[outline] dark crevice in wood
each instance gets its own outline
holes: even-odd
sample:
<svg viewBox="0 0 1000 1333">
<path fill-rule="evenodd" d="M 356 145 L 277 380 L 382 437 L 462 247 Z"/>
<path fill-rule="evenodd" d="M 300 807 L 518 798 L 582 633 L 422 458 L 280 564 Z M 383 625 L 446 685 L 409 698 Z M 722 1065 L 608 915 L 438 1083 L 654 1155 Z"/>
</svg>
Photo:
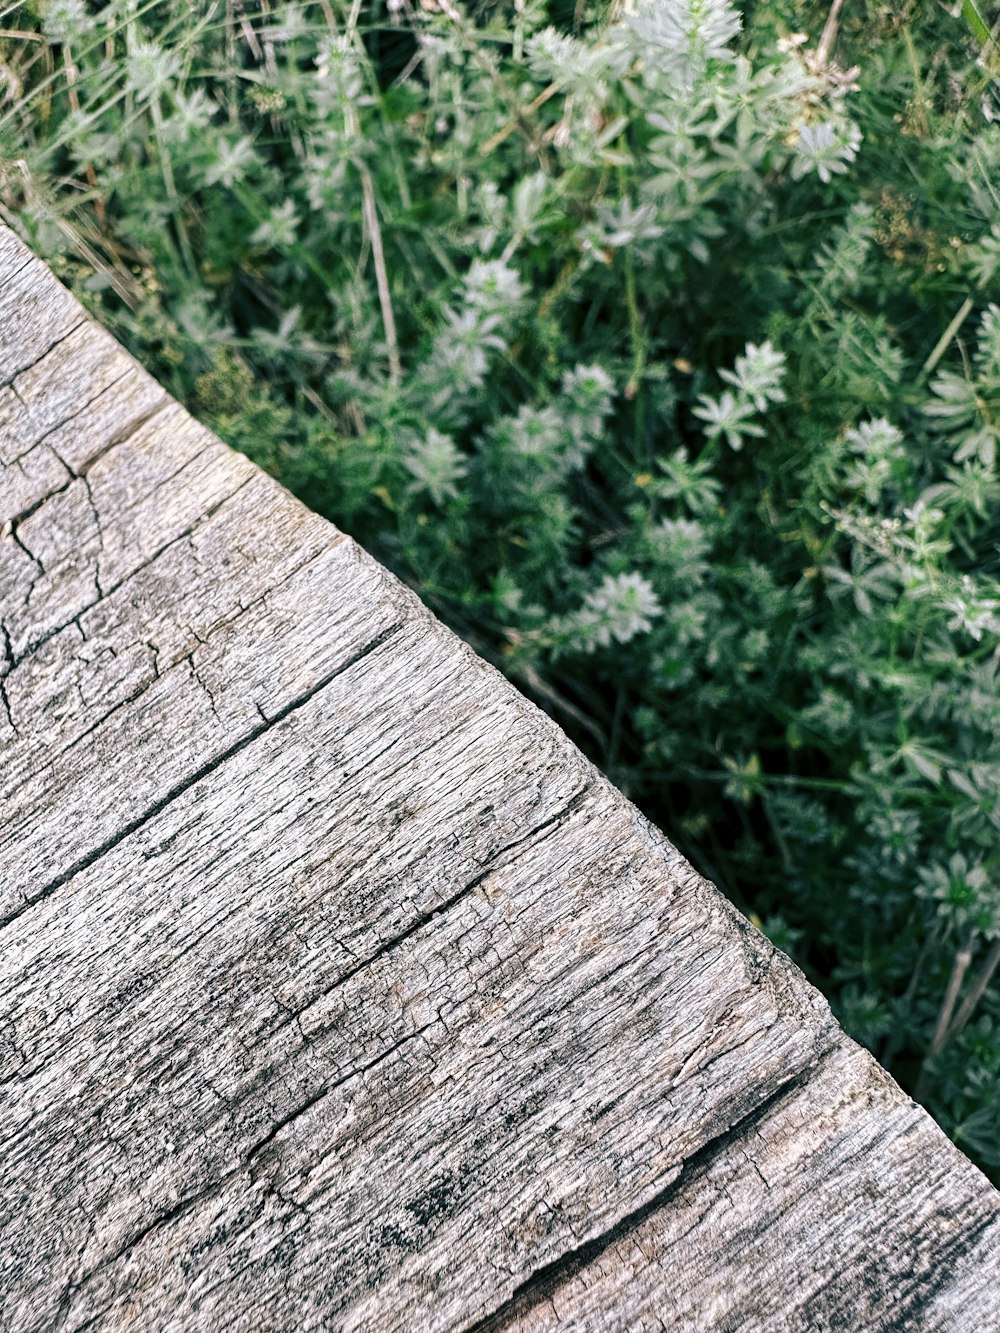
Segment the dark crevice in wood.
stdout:
<svg viewBox="0 0 1000 1333">
<path fill-rule="evenodd" d="M 127 695 L 95 718 L 77 734 L 70 734 L 59 748 L 46 750 L 44 761 L 32 767 L 24 766 L 17 772 L 17 782 L 23 783 L 42 774 L 83 741 L 96 732 L 112 717 L 135 704 L 163 677 L 167 675 L 182 662 L 189 661 L 190 669 L 197 675 L 192 653 L 181 653 L 161 663 L 161 651 L 149 640 L 143 644 L 152 654 L 152 673 Z M 189 625 L 188 630 L 200 646 L 210 645 L 218 634 L 226 632 L 261 605 L 281 586 L 310 565 L 319 557 L 308 551 L 287 572 L 282 584 L 275 584 L 246 604 L 241 603 L 238 608 L 215 623 L 204 638 Z M 92 603 L 54 634 L 74 626 L 78 629 L 82 643 L 88 642 L 81 618 L 96 605 Z M 0 658 L 0 682 L 29 655 L 15 661 L 8 636 L 8 671 Z M 256 700 L 253 707 L 265 725 L 269 718 Z M 339 543 L 339 539 L 319 553 L 325 554 Z M 0 691 L 6 688 L 0 683 Z"/>
<path fill-rule="evenodd" d="M 35 261 L 35 256 L 29 253 L 19 265 L 9 271 L 4 273 L 0 280 L 0 293 L 6 287 L 26 268 Z"/>
<path fill-rule="evenodd" d="M 50 500 L 66 492 L 77 478 L 71 469 L 67 468 L 68 476 L 66 480 L 54 490 L 35 500 L 24 509 L 8 519 L 11 532 L 17 542 L 16 531 L 18 526 L 30 518 Z"/>
<path fill-rule="evenodd" d="M 490 859 L 490 863 L 480 873 L 454 893 L 433 907 L 421 913 L 403 930 L 386 940 L 368 956 L 343 973 L 319 996 L 311 999 L 299 1008 L 289 1011 L 286 1023 L 298 1022 L 315 1004 L 394 951 L 436 918 L 449 912 L 467 898 L 491 875 L 501 868 L 500 858 L 564 820 L 583 804 L 593 785 L 589 782 L 575 794 L 565 806 L 543 822 L 517 839 L 499 849 Z M 444 737 L 437 737 L 431 749 Z"/>
<path fill-rule="evenodd" d="M 243 1158 L 242 1166 L 244 1170 L 253 1168 L 255 1160 L 268 1149 L 281 1132 L 337 1089 L 357 1078 L 361 1077 L 383 1063 L 404 1046 L 415 1040 L 429 1030 L 429 1023 L 404 1036 L 364 1064 L 346 1071 L 338 1078 L 326 1084 L 275 1122 L 268 1132 L 249 1148 Z"/>
<path fill-rule="evenodd" d="M 12 645 L 9 633 L 5 624 L 0 621 L 0 646 L 3 650 L 2 672 L 0 670 L 0 680 L 9 675 L 15 665 Z"/>
<path fill-rule="evenodd" d="M 398 632 L 406 622 L 402 619 L 389 627 L 368 644 L 327 674 L 315 685 L 275 712 L 267 724 L 256 727 L 187 777 L 172 786 L 166 794 L 93 850 L 80 858 L 23 903 L 19 908 L 0 919 L 0 930 L 4 929 L 29 909 L 50 896 L 75 876 L 92 865 L 161 812 L 178 797 L 218 769 L 275 725 L 306 704 L 339 676 L 380 647 Z"/>
<path fill-rule="evenodd" d="M 71 1309 L 73 1297 L 82 1291 L 93 1278 L 119 1261 L 136 1248 L 150 1235 L 166 1227 L 187 1214 L 201 1202 L 218 1193 L 231 1178 L 243 1171 L 241 1167 L 179 1200 L 176 1204 L 161 1212 L 139 1231 L 127 1239 L 125 1243 L 90 1270 L 68 1283 L 61 1295 L 55 1318 L 50 1327 L 51 1333 L 55 1333 L 64 1326 Z M 79 1331 L 99 1322 L 102 1316 L 98 1314 L 84 1324 L 76 1325 Z"/>
<path fill-rule="evenodd" d="M 136 420 L 120 430 L 77 471 L 52 447 L 51 452 L 69 475 L 66 481 L 56 488 L 35 500 L 24 509 L 7 520 L 15 540 L 23 547 L 16 535 L 17 526 L 28 520 L 49 501 L 66 492 L 76 480 L 83 480 L 87 487 L 99 535 L 101 531 L 99 518 L 87 477 L 93 465 L 114 448 L 128 441 L 148 422 L 170 405 L 170 399 L 165 399 L 155 407 L 142 413 Z M 71 416 L 53 427 L 33 443 L 31 447 L 5 466 L 11 467 L 16 465 L 53 434 L 82 414 L 92 402 L 115 386 L 129 372 L 125 372 Z"/>
<path fill-rule="evenodd" d="M 218 451 L 219 442 L 213 438 L 206 436 L 198 449 L 181 463 L 171 472 L 156 481 L 149 491 L 142 499 L 147 502 L 165 487 L 183 475 L 187 470 L 200 462 L 210 450 Z"/>
<path fill-rule="evenodd" d="M 12 524 L 9 533 L 13 541 L 37 568 L 39 572 L 37 577 L 32 581 L 25 598 L 25 604 L 29 600 L 35 585 L 40 577 L 44 577 L 46 573 L 45 565 L 39 557 L 28 547 L 19 533 L 17 524 Z"/>
<path fill-rule="evenodd" d="M 160 677 L 154 660 L 153 675 L 143 682 L 134 690 L 102 714 L 77 736 L 61 749 L 50 755 L 44 764 L 23 775 L 23 780 L 35 777 L 52 767 L 56 761 L 95 732 L 111 717 L 138 701 Z M 86 639 L 81 628 L 81 637 L 85 643 Z M 72 623 L 78 625 L 78 616 Z"/>
<path fill-rule="evenodd" d="M 122 380 L 135 373 L 134 368 L 128 367 L 107 384 L 94 393 L 67 416 L 49 427 L 40 435 L 31 440 L 30 445 L 14 458 L 9 460 L 6 466 L 18 465 L 51 437 L 79 418 L 103 396 L 120 384 Z M 53 454 L 72 476 L 80 475 L 56 450 L 52 449 Z M 162 394 L 162 402 L 155 410 L 160 411 L 170 400 Z M 116 443 L 124 431 L 118 431 L 116 435 Z M 128 426 L 124 430 L 131 431 L 134 427 Z M 96 459 L 90 459 L 88 465 Z M 153 415 L 147 412 L 146 416 Z M 101 453 L 106 451 L 103 447 Z"/>
<path fill-rule="evenodd" d="M 157 561 L 166 552 L 180 542 L 188 539 L 206 524 L 209 519 L 256 478 L 249 475 L 232 491 L 205 509 L 190 527 L 172 537 L 139 563 L 130 569 L 121 579 L 102 590 L 101 594 L 85 605 L 77 609 L 69 620 L 54 626 L 28 643 L 21 654 L 11 663 L 11 670 L 18 667 L 43 646 L 103 601 L 107 600 L 132 579 Z"/>
<path fill-rule="evenodd" d="M 5 626 L 0 623 L 0 646 L 3 650 L 2 670 L 0 670 L 0 698 L 11 729 L 17 732 L 16 724 L 14 723 L 5 682 L 10 672 L 13 656 L 11 641 Z"/>
<path fill-rule="evenodd" d="M 69 475 L 66 481 L 56 488 L 37 499 L 17 514 L 8 519 L 12 537 L 23 549 L 27 549 L 17 535 L 18 526 L 29 519 L 51 500 L 64 493 L 78 480 L 84 481 L 94 514 L 98 538 L 102 535 L 100 519 L 88 479 L 88 475 L 93 466 L 111 450 L 128 441 L 146 424 L 171 404 L 169 400 L 164 400 L 155 407 L 142 413 L 138 419 L 119 431 L 77 471 L 53 448 L 52 453 Z M 210 444 L 206 444 L 204 448 L 190 458 L 176 471 L 159 483 L 155 489 L 172 480 L 179 472 L 202 456 Z M 51 434 L 74 419 L 75 414 L 46 433 Z M 32 450 L 44 441 L 44 435 L 32 445 Z M 123 376 L 119 376 L 108 389 L 112 388 Z M 20 460 L 15 459 L 7 466 L 12 466 Z M 85 405 L 79 412 L 87 410 Z M 27 456 L 29 449 L 21 458 Z"/>
<path fill-rule="evenodd" d="M 729 1127 L 709 1140 L 681 1165 L 679 1173 L 667 1187 L 657 1193 L 638 1209 L 625 1215 L 607 1230 L 538 1269 L 517 1287 L 510 1298 L 493 1313 L 468 1326 L 463 1333 L 501 1333 L 535 1308 L 550 1301 L 558 1289 L 574 1278 L 621 1240 L 635 1231 L 654 1214 L 668 1206 L 694 1178 L 733 1148 L 769 1113 L 797 1093 L 814 1075 L 828 1052 L 825 1051 L 817 1061 L 792 1078 L 784 1081 L 769 1095 Z"/>
<path fill-rule="evenodd" d="M 141 411 L 136 418 L 126 423 L 102 446 L 87 458 L 77 471 L 56 451 L 52 451 L 73 476 L 85 477 L 98 462 L 114 449 L 129 442 L 133 437 L 157 416 L 173 405 L 173 401 L 163 395 L 154 405 Z M 120 384 L 132 372 L 130 368 L 116 378 L 72 416 L 49 430 L 35 444 L 42 443 L 50 436 L 67 425 L 100 398 Z"/>
<path fill-rule="evenodd" d="M 69 338 L 81 328 L 92 323 L 86 315 L 78 321 L 50 344 L 37 356 L 33 360 L 22 366 L 7 380 L 0 383 L 0 390 L 11 389 L 19 397 L 16 387 L 16 380 L 40 363 L 57 347 Z"/>
<path fill-rule="evenodd" d="M 208 700 L 211 711 L 217 722 L 222 725 L 224 720 L 218 709 L 218 701 L 214 692 L 206 680 L 200 672 L 195 660 L 194 651 L 185 656 L 183 660 L 190 669 L 191 677 L 204 693 Z"/>
<path fill-rule="evenodd" d="M 243 1153 L 238 1164 L 214 1180 L 181 1199 L 158 1214 L 92 1269 L 75 1280 L 64 1295 L 63 1305 L 67 1306 L 73 1295 L 85 1289 L 95 1276 L 116 1264 L 134 1251 L 151 1235 L 163 1230 L 190 1213 L 202 1202 L 218 1196 L 235 1178 L 248 1176 L 253 1183 L 258 1180 L 256 1160 L 265 1153 L 280 1133 L 338 1088 L 371 1071 L 404 1046 L 423 1035 L 431 1025 L 424 1025 L 397 1041 L 364 1064 L 344 1072 L 342 1076 L 324 1085 L 277 1120 L 268 1131 Z M 265 1182 L 283 1202 L 289 1203 L 269 1182 Z"/>
</svg>

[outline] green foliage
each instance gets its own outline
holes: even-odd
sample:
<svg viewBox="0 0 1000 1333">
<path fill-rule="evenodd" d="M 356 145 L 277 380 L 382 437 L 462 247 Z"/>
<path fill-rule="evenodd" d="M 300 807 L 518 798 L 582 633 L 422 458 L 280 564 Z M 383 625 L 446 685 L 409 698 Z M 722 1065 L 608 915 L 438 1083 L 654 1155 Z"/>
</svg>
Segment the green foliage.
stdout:
<svg viewBox="0 0 1000 1333">
<path fill-rule="evenodd" d="M 114 0 L 98 12 L 71 0 L 11 10 L 0 63 L 0 201 L 8 217 L 171 389 L 224 436 L 361 539 L 557 718 L 826 992 L 842 1020 L 986 1167 L 1000 1168 L 1000 851 L 1000 731 L 997 438 L 1000 425 L 1000 108 L 981 34 L 939 6 L 849 5 L 823 51 L 817 47 L 828 9 L 784 1 L 748 7 L 743 30 L 729 0 L 663 0 L 618 22 L 539 3 L 457 11 L 451 3 L 210 5 Z"/>
</svg>

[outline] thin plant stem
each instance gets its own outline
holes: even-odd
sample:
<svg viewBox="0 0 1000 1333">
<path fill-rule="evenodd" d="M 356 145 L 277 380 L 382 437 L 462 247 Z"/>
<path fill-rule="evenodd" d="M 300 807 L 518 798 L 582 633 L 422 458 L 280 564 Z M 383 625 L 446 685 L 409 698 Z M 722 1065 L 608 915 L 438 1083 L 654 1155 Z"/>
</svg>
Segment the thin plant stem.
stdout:
<svg viewBox="0 0 1000 1333">
<path fill-rule="evenodd" d="M 774 837 L 781 861 L 783 870 L 786 875 L 790 875 L 793 870 L 793 860 L 787 840 L 778 820 L 774 813 L 771 801 L 767 793 L 763 792 L 761 796 L 761 803 L 770 828 Z"/>
<path fill-rule="evenodd" d="M 555 708 L 574 721 L 594 739 L 602 748 L 607 749 L 608 739 L 604 732 L 591 717 L 576 706 L 541 677 L 534 667 L 526 664 L 520 664 L 514 668 L 516 673 L 532 691 L 553 704 Z"/>
<path fill-rule="evenodd" d="M 965 974 L 971 962 L 971 950 L 967 944 L 957 950 L 944 996 L 942 1000 L 930 1045 L 922 1063 L 914 1093 L 916 1100 L 922 1101 L 926 1093 L 931 1064 L 947 1043 L 952 1017 Z"/>
<path fill-rule="evenodd" d="M 637 391 L 641 380 L 645 362 L 646 352 L 645 340 L 643 335 L 641 315 L 639 310 L 634 259 L 631 249 L 625 251 L 625 278 L 626 300 L 632 349 L 632 368 L 625 391 L 625 397 L 631 399 Z"/>
<path fill-rule="evenodd" d="M 482 144 L 479 151 L 481 155 L 487 156 L 515 132 L 520 126 L 520 121 L 516 119 L 511 119 L 498 131 Z M 562 89 L 563 85 L 559 81 L 555 81 L 542 90 L 524 109 L 523 116 L 531 116 L 552 97 Z"/>
<path fill-rule="evenodd" d="M 438 0 L 440 9 L 454 25 L 463 45 L 479 68 L 484 72 L 499 95 L 506 104 L 518 128 L 536 153 L 543 170 L 549 171 L 549 157 L 541 140 L 536 136 L 524 110 L 518 104 L 516 97 L 508 87 L 491 61 L 485 57 L 479 45 L 469 39 L 468 28 L 466 21 L 451 0 Z"/>
<path fill-rule="evenodd" d="M 158 95 L 151 99 L 149 105 L 153 124 L 159 162 L 166 192 L 171 204 L 182 258 L 190 277 L 198 279 L 198 269 L 187 234 L 182 205 L 175 183 L 169 149 L 164 140 L 162 114 Z"/>
<path fill-rule="evenodd" d="M 603 764 L 604 770 L 610 770 L 617 758 L 625 712 L 627 697 L 627 691 L 625 686 L 620 684 L 617 690 L 610 734 Z"/>
<path fill-rule="evenodd" d="M 839 28 L 839 19 L 845 0 L 833 0 L 816 52 L 816 61 L 818 65 L 825 66 L 829 59 L 830 53 L 836 40 Z"/>
<path fill-rule="evenodd" d="M 376 282 L 389 362 L 390 382 L 395 386 L 401 382 L 402 374 L 397 332 L 382 239 L 382 234 L 376 206 L 373 180 L 366 165 L 359 164 L 363 196 L 363 214 L 371 245 L 376 277 Z"/>
<path fill-rule="evenodd" d="M 359 157 L 356 164 L 361 180 L 363 217 L 366 232 L 370 243 L 376 278 L 376 284 L 389 364 L 390 383 L 396 388 L 402 380 L 402 370 L 396 325 L 373 180 L 367 164 Z M 348 35 L 359 49 L 359 55 L 363 55 L 357 28 L 361 5 L 359 0 L 354 0 L 348 20 Z M 347 113 L 348 126 L 353 135 L 361 139 L 360 121 L 356 109 L 352 106 Z"/>
<path fill-rule="evenodd" d="M 921 369 L 921 378 L 930 375 L 936 367 L 956 334 L 973 308 L 974 302 L 971 296 L 966 298 L 930 353 Z"/>
<path fill-rule="evenodd" d="M 960 1033 L 968 1022 L 989 985 L 1000 962 L 1000 938 L 993 941 L 984 961 L 956 1012 L 946 1035 L 949 1041 Z"/>
<path fill-rule="evenodd" d="M 77 84 L 78 71 L 69 44 L 64 42 L 62 52 L 68 96 L 71 108 L 77 115 L 81 115 L 81 106 Z M 93 162 L 88 161 L 85 166 L 85 171 L 94 202 L 95 211 L 99 225 L 103 229 L 106 225 L 106 208 L 104 199 L 99 187 Z"/>
<path fill-rule="evenodd" d="M 925 90 L 916 50 L 908 23 L 904 24 L 902 31 L 913 78 L 914 88 L 914 102 L 919 111 L 919 118 L 918 125 L 921 137 L 926 138 L 929 133 L 929 125 L 927 117 L 927 111 L 930 101 Z"/>
</svg>

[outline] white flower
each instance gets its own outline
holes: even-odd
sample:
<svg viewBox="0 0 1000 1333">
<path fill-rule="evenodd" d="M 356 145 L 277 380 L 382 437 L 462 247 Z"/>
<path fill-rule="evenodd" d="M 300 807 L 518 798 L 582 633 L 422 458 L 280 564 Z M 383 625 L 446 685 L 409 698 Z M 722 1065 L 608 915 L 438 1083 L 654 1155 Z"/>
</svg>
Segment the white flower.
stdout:
<svg viewBox="0 0 1000 1333">
<path fill-rule="evenodd" d="M 629 25 L 645 60 L 653 67 L 661 69 L 688 86 L 693 76 L 701 71 L 710 60 L 733 61 L 730 44 L 742 28 L 740 15 L 728 0 L 652 0 L 642 6 Z"/>
<path fill-rule="evenodd" d="M 501 260 L 486 261 L 475 259 L 465 278 L 465 290 L 468 306 L 491 315 L 509 312 L 519 304 L 525 295 L 526 289 L 517 271 Z"/>
<path fill-rule="evenodd" d="M 753 404 L 739 399 L 727 389 L 717 399 L 707 395 L 700 395 L 699 405 L 693 409 L 694 414 L 707 423 L 707 435 L 711 441 L 724 434 L 728 443 L 736 452 L 741 449 L 745 438 L 749 436 L 759 437 L 764 434 L 763 428 L 752 419 L 755 414 Z"/>
<path fill-rule="evenodd" d="M 279 249 L 294 245 L 297 239 L 297 231 L 300 220 L 294 202 L 290 199 L 286 199 L 272 210 L 268 218 L 257 227 L 250 239 L 253 244 L 270 246 Z"/>
<path fill-rule="evenodd" d="M 447 498 L 455 498 L 458 494 L 457 484 L 467 473 L 467 464 L 454 440 L 449 436 L 431 427 L 425 435 L 409 434 L 404 439 L 403 464 L 414 479 L 409 488 L 414 493 L 426 492 L 437 506 L 441 506 Z"/>
<path fill-rule="evenodd" d="M 237 139 L 222 138 L 217 145 L 215 158 L 203 172 L 204 183 L 208 186 L 220 184 L 229 189 L 245 176 L 257 158 L 252 137 L 244 136 Z"/>
<path fill-rule="evenodd" d="M 785 393 L 781 387 L 785 366 L 785 354 L 778 352 L 768 340 L 759 347 L 751 343 L 747 344 L 743 355 L 736 357 L 734 371 L 720 370 L 720 377 L 739 389 L 742 397 L 750 401 L 759 412 L 764 411 L 769 403 L 779 403 L 785 401 Z"/>
<path fill-rule="evenodd" d="M 844 120 L 801 125 L 795 145 L 797 157 L 792 166 L 792 177 L 798 180 L 814 169 L 824 183 L 828 183 L 834 174 L 845 174 L 848 166 L 855 158 L 861 142 L 861 132 L 852 121 Z"/>
<path fill-rule="evenodd" d="M 662 613 L 662 608 L 650 583 L 640 573 L 633 573 L 614 576 L 606 576 L 598 587 L 587 595 L 582 608 L 573 619 L 587 649 L 609 646 L 613 640 L 623 644 L 652 628 L 652 620 Z"/>
</svg>

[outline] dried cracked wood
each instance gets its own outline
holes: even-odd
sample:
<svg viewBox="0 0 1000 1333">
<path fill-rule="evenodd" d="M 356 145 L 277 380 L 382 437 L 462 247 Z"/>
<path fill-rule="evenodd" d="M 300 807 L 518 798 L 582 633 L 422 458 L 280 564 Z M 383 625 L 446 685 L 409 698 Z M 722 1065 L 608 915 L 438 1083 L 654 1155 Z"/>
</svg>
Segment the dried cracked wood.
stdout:
<svg viewBox="0 0 1000 1333">
<path fill-rule="evenodd" d="M 191 420 L 117 347 L 9 233 L 0 232 L 0 753 L 0 1107 L 0 1328 L 71 1329 L 977 1329 L 1000 1327 L 1000 1213 L 997 1193 L 834 1023 L 822 999 L 591 767 L 552 724 L 445 630 L 378 565 Z"/>
</svg>

